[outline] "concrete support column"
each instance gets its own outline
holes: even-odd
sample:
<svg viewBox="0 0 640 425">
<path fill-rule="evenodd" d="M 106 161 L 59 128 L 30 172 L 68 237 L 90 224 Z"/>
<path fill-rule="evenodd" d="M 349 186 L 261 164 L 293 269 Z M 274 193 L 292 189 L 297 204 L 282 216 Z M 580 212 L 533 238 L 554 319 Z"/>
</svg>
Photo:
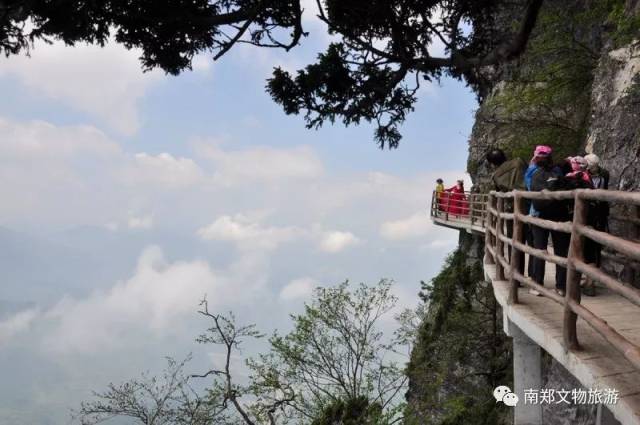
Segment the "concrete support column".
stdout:
<svg viewBox="0 0 640 425">
<path fill-rule="evenodd" d="M 514 383 L 514 392 L 519 398 L 519 403 L 514 409 L 514 425 L 542 425 L 542 408 L 541 404 L 525 404 L 524 396 L 525 390 L 529 389 L 540 390 L 542 386 L 541 357 L 541 348 L 509 320 L 505 327 L 508 328 L 508 335 L 513 338 L 513 355 L 514 363 L 513 367 Z"/>
</svg>

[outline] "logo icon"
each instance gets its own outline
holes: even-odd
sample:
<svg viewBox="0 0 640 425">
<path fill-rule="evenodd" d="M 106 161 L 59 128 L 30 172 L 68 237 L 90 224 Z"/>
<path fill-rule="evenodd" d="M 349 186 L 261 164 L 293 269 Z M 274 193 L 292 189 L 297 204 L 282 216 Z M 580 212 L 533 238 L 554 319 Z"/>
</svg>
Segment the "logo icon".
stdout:
<svg viewBox="0 0 640 425">
<path fill-rule="evenodd" d="M 514 393 L 511 390 L 508 386 L 498 386 L 493 390 L 493 395 L 497 402 L 502 402 L 506 405 L 511 407 L 515 407 L 519 400 L 518 396 Z"/>
</svg>

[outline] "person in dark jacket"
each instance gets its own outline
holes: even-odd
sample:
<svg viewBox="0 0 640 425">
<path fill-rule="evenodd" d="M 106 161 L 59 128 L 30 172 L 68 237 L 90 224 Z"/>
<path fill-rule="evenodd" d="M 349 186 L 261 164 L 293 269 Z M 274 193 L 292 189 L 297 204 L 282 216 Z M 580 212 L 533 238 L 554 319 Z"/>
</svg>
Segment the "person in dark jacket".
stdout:
<svg viewBox="0 0 640 425">
<path fill-rule="evenodd" d="M 583 156 L 587 163 L 587 168 L 590 174 L 594 189 L 608 189 L 610 175 L 607 170 L 600 166 L 600 160 L 598 156 L 594 154 L 590 154 Z"/>
<path fill-rule="evenodd" d="M 594 189 L 608 189 L 610 175 L 608 171 L 600 166 L 600 161 L 598 156 L 594 154 L 589 154 L 584 157 L 587 163 L 588 171 L 591 177 L 591 181 Z M 607 231 L 608 226 L 609 206 L 608 202 L 601 202 L 595 201 L 590 206 L 587 219 L 587 223 L 597 230 L 602 231 Z M 602 245 L 586 237 L 584 255 L 586 263 L 591 263 L 597 267 L 601 267 L 601 257 Z M 592 280 L 587 277 L 581 291 L 586 295 L 591 296 L 595 296 L 595 286 Z"/>
<path fill-rule="evenodd" d="M 552 239 L 555 256 L 566 257 L 568 253 L 570 235 L 566 233 L 547 229 L 536 226 L 531 226 L 534 248 L 547 250 L 549 235 Z M 532 204 L 531 215 L 542 219 L 559 222 L 571 221 L 570 207 L 566 201 L 550 201 L 534 200 Z M 559 169 L 554 166 L 550 155 L 545 158 L 537 161 L 538 168 L 532 175 L 530 186 L 530 191 L 538 191 L 553 188 L 553 183 L 564 177 Z M 545 265 L 545 260 L 533 257 L 529 259 L 533 262 L 532 279 L 540 285 L 544 285 Z M 565 295 L 567 269 L 556 265 L 555 281 L 556 291 L 559 295 Z M 539 291 L 529 290 L 534 295 L 540 295 Z"/>
<path fill-rule="evenodd" d="M 534 150 L 533 155 L 525 171 L 523 181 L 524 179 L 524 185 L 526 190 L 531 191 L 531 181 L 533 176 L 539 167 L 538 164 L 539 162 L 543 163 L 547 161 L 551 161 L 552 153 L 553 151 L 551 147 L 546 145 L 537 145 Z M 533 246 L 533 239 L 532 226 L 526 225 L 526 233 L 527 243 L 529 246 Z M 537 216 L 537 213 L 531 202 L 527 202 L 527 213 L 533 216 Z M 527 271 L 529 277 L 533 278 L 534 272 L 533 267 L 535 262 L 531 259 L 529 262 Z M 538 295 L 537 291 L 533 291 Z"/>
<path fill-rule="evenodd" d="M 508 161 L 504 152 L 500 149 L 493 149 L 486 155 L 486 159 L 495 169 L 490 177 L 494 191 L 507 192 L 514 190 L 524 190 L 524 174 L 527 167 L 526 163 L 520 158 L 514 158 Z M 506 233 L 507 237 L 511 238 L 513 234 L 513 221 L 507 219 L 506 224 Z M 525 257 L 524 252 L 518 252 L 520 259 L 519 263 L 521 267 L 519 273 L 524 274 Z M 507 210 L 513 211 L 513 205 L 506 205 Z M 510 262 L 511 252 L 511 248 L 509 245 L 508 253 Z M 525 236 L 529 233 L 525 225 L 524 232 Z"/>
<path fill-rule="evenodd" d="M 520 158 L 514 158 L 508 161 L 504 152 L 500 149 L 493 149 L 486 156 L 487 161 L 492 165 L 496 167 L 491 176 L 491 181 L 496 191 L 507 192 L 515 189 L 520 190 L 524 190 L 524 173 L 527 167 L 525 162 Z"/>
</svg>

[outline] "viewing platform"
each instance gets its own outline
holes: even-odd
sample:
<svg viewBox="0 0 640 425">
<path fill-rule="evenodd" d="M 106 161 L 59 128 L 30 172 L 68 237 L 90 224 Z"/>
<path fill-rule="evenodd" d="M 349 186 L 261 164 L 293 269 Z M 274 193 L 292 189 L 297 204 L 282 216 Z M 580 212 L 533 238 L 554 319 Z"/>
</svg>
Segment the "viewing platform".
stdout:
<svg viewBox="0 0 640 425">
<path fill-rule="evenodd" d="M 545 424 L 541 405 L 524 404 L 524 390 L 529 389 L 542 389 L 540 362 L 540 349 L 544 350 L 567 369 L 585 389 L 612 390 L 617 391 L 617 402 L 610 404 L 599 404 L 597 424 L 640 424 L 640 291 L 633 286 L 584 261 L 584 243 L 587 237 L 601 244 L 620 259 L 640 262 L 640 245 L 636 239 L 638 223 L 636 218 L 628 219 L 634 230 L 622 237 L 595 230 L 586 224 L 587 210 L 598 202 L 608 202 L 637 212 L 640 205 L 640 193 L 594 190 L 577 190 L 562 192 L 520 192 L 481 194 L 466 193 L 462 198 L 447 199 L 434 193 L 431 209 L 431 218 L 435 224 L 483 235 L 485 239 L 484 271 L 486 280 L 492 284 L 494 294 L 503 311 L 504 332 L 514 338 L 514 392 L 521 398 L 514 412 L 515 424 Z M 572 235 L 567 258 L 555 256 L 549 251 L 537 250 L 525 244 L 525 227 L 535 225 Z M 570 201 L 575 205 L 573 222 L 558 223 L 534 218 L 523 213 L 525 200 L 534 198 Z M 518 253 L 523 251 L 526 264 L 533 256 L 546 261 L 545 288 L 540 288 L 534 281 L 515 270 L 526 270 Z M 595 297 L 581 297 L 580 282 L 582 273 L 597 282 L 597 292 Z M 559 265 L 567 268 L 566 295 L 555 293 L 555 269 Z M 543 296 L 530 295 L 526 287 L 538 289 Z"/>
</svg>

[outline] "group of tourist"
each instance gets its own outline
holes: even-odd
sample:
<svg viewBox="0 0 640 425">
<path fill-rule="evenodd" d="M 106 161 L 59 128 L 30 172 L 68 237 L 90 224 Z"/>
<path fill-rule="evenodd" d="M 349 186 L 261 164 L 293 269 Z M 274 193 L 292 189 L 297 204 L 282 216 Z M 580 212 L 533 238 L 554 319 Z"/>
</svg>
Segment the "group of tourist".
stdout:
<svg viewBox="0 0 640 425">
<path fill-rule="evenodd" d="M 446 212 L 457 218 L 467 216 L 469 212 L 469 204 L 465 192 L 463 180 L 457 180 L 456 185 L 445 190 L 443 179 L 436 179 L 436 215 L 440 212 Z"/>
<path fill-rule="evenodd" d="M 599 158 L 594 154 L 569 157 L 558 163 L 553 162 L 551 146 L 541 145 L 536 147 L 528 165 L 520 157 L 509 160 L 501 149 L 494 149 L 487 154 L 486 159 L 495 169 L 491 177 L 494 190 L 506 192 L 514 189 L 527 191 L 589 189 L 608 189 L 609 173 L 601 167 Z M 567 257 L 571 237 L 566 233 L 555 230 L 550 230 L 537 226 L 525 226 L 526 243 L 537 249 L 547 250 L 549 237 L 551 237 L 555 256 Z M 528 206 L 528 214 L 542 219 L 559 222 L 571 221 L 573 214 L 573 202 L 569 200 L 532 200 Z M 604 231 L 607 225 L 609 211 L 607 202 L 600 202 L 593 205 L 587 218 L 588 224 L 597 230 Z M 543 285 L 545 270 L 545 260 L 531 256 L 528 268 L 528 274 L 536 283 Z M 602 247 L 595 242 L 587 239 L 584 252 L 585 262 L 599 266 Z M 567 268 L 556 266 L 555 280 L 557 293 L 564 296 Z M 595 289 L 592 282 L 584 282 L 583 289 L 584 295 L 595 295 Z M 507 220 L 507 234 L 511 237 L 513 224 Z M 520 273 L 524 274 L 524 253 L 520 253 L 522 269 Z M 531 289 L 532 295 L 540 295 L 539 291 Z"/>
</svg>

